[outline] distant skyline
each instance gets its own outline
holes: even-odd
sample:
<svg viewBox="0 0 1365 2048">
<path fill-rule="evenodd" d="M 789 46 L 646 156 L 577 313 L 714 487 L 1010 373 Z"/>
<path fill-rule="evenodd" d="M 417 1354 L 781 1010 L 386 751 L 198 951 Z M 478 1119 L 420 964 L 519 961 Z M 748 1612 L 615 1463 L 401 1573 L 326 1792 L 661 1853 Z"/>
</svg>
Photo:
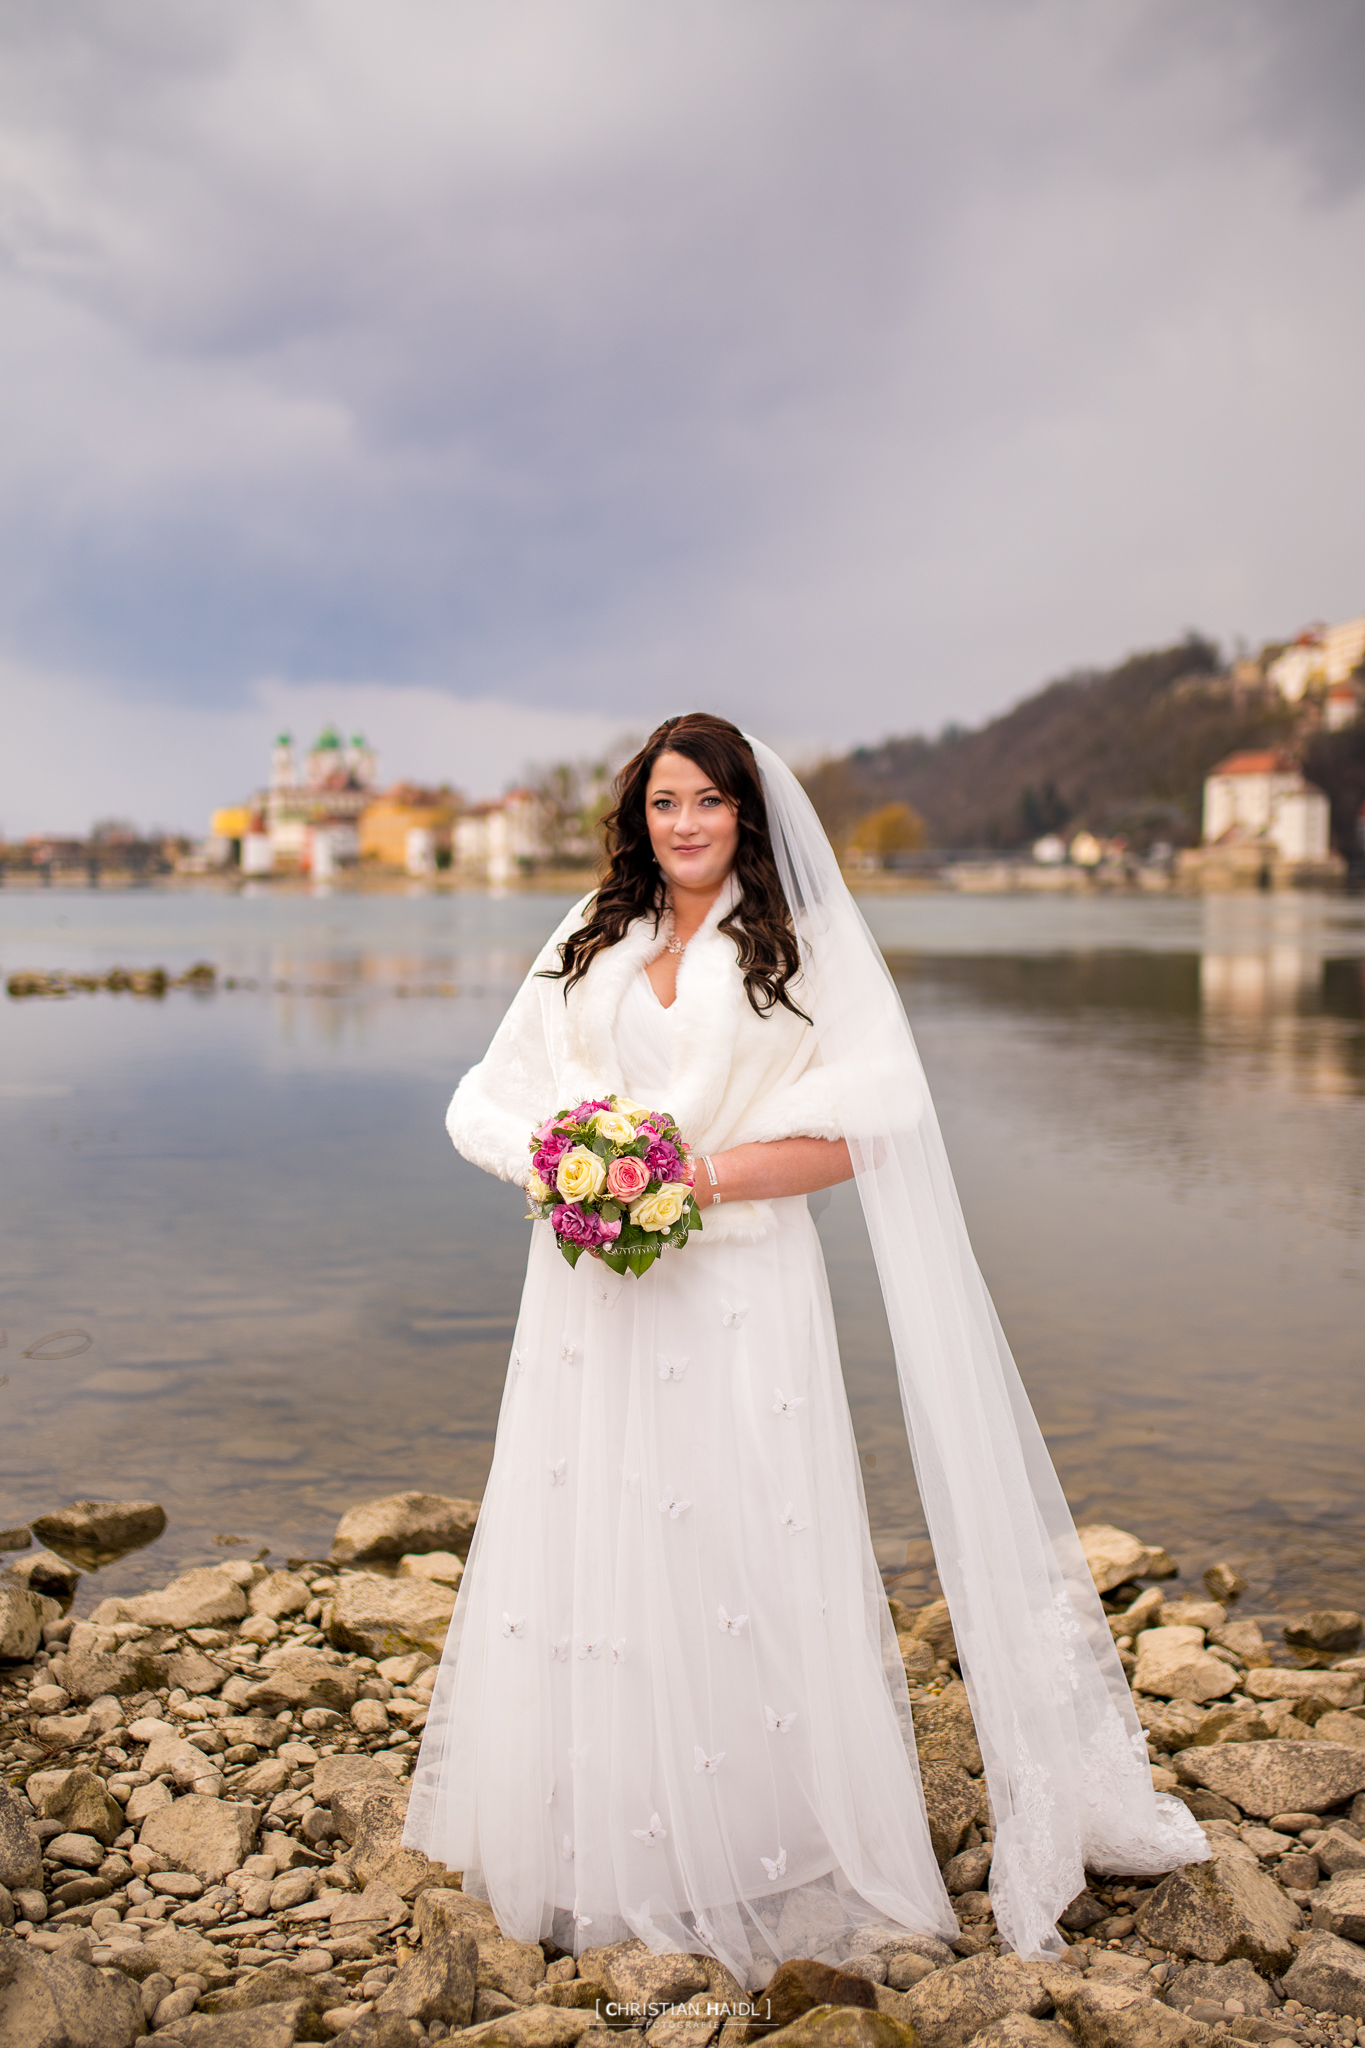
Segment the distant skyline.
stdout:
<svg viewBox="0 0 1365 2048">
<path fill-rule="evenodd" d="M 536 761 L 588 753 L 692 704 L 725 711 L 794 755 L 985 718 L 1058 674 L 1199 631 L 1253 642 L 1365 610 L 1358 495 L 1365 464 L 1365 17 L 1356 0 L 1110 0 L 692 0 L 499 0 L 199 0 L 73 0 L 57 13 L 23 0 L 0 19 L 0 737 L 0 830 L 84 830 L 101 813 L 203 832 L 210 808 L 260 784 L 273 731 L 340 721 L 373 739 L 385 778 L 449 779 L 483 797 Z"/>
</svg>

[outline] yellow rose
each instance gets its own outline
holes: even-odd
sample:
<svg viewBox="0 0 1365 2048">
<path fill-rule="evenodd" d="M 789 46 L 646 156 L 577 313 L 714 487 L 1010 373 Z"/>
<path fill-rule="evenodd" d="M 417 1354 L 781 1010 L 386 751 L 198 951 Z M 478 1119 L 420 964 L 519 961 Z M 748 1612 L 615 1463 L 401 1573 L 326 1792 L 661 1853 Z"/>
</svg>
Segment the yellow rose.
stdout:
<svg viewBox="0 0 1365 2048">
<path fill-rule="evenodd" d="M 636 1136 L 635 1129 L 628 1116 L 619 1112 L 605 1111 L 593 1115 L 592 1124 L 596 1132 L 614 1145 L 629 1145 L 635 1142 Z"/>
<path fill-rule="evenodd" d="M 646 1108 L 626 1098 L 618 1096 L 614 1098 L 617 1112 L 629 1118 L 633 1124 L 637 1122 L 650 1113 Z"/>
<path fill-rule="evenodd" d="M 532 1203 L 543 1204 L 551 1198 L 553 1190 L 533 1167 L 529 1173 L 526 1191 Z"/>
<path fill-rule="evenodd" d="M 580 1201 L 597 1196 L 605 1182 L 607 1169 L 603 1160 L 586 1146 L 579 1145 L 572 1148 L 561 1157 L 556 1171 L 556 1183 L 559 1193 L 568 1201 Z"/>
<path fill-rule="evenodd" d="M 648 1232 L 664 1232 L 670 1230 L 679 1219 L 691 1191 L 685 1183 L 664 1183 L 656 1192 L 643 1196 L 630 1207 L 630 1221 Z"/>
</svg>

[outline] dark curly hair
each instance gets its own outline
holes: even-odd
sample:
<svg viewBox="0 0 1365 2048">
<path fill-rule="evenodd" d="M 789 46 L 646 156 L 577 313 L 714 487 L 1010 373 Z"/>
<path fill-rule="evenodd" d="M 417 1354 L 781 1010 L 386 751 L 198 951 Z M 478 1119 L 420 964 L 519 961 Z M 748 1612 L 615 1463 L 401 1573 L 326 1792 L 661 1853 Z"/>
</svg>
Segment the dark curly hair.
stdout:
<svg viewBox="0 0 1365 2048">
<path fill-rule="evenodd" d="M 561 967 L 541 972 L 565 980 L 565 994 L 581 979 L 596 956 L 619 942 L 636 918 L 652 915 L 657 929 L 666 905 L 666 882 L 653 854 L 645 808 L 646 791 L 655 762 L 663 752 L 677 752 L 693 762 L 736 808 L 739 834 L 733 869 L 739 892 L 738 901 L 717 926 L 735 942 L 750 1005 L 762 1017 L 779 1005 L 810 1022 L 788 993 L 788 983 L 799 973 L 801 956 L 773 854 L 762 788 L 752 749 L 736 725 L 707 713 L 693 713 L 665 720 L 619 773 L 614 784 L 615 805 L 604 821 L 607 867 L 582 924 L 560 947 Z"/>
</svg>

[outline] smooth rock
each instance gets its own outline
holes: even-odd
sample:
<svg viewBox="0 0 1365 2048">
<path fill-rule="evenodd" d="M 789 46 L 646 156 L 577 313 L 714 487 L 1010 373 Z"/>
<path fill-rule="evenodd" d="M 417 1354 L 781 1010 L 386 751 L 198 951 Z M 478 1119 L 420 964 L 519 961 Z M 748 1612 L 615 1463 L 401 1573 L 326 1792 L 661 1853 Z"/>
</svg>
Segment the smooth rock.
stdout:
<svg viewBox="0 0 1365 2048">
<path fill-rule="evenodd" d="M 312 2012 L 321 2012 L 334 2000 L 336 1980 L 321 1985 L 313 1975 L 303 1973 L 294 1965 L 281 1961 L 252 1972 L 234 1984 L 207 1992 L 200 2000 L 202 2012 L 211 2015 L 244 2012 L 261 2007 L 303 2001 Z M 312 2038 L 322 2038 L 314 2032 Z"/>
<path fill-rule="evenodd" d="M 0 1884 L 9 1890 L 42 1887 L 42 1851 L 39 1836 L 24 1805 L 8 1784 L 0 1778 Z"/>
<path fill-rule="evenodd" d="M 1333 1709 L 1319 1716 L 1314 1726 L 1314 1739 L 1335 1742 L 1351 1747 L 1365 1748 L 1365 1721 L 1350 1713 Z"/>
<path fill-rule="evenodd" d="M 1299 1951 L 1292 1968 L 1285 1972 L 1282 1981 L 1286 1998 L 1296 1999 L 1313 2012 L 1326 2011 L 1346 2014 L 1365 2021 L 1365 1950 L 1328 1932 L 1317 1929 Z"/>
<path fill-rule="evenodd" d="M 1163 1602 L 1160 1627 L 1191 1626 L 1210 1632 L 1226 1623 L 1228 1618 L 1226 1610 L 1221 1603 L 1213 1600 L 1200 1600 L 1193 1597 L 1187 1597 L 1169 1602 Z"/>
<path fill-rule="evenodd" d="M 538 2048 L 570 2048 L 589 2030 L 602 2024 L 593 2012 L 562 2010 L 542 2005 L 509 2012 L 462 2032 L 458 2048 Z M 347 2048 L 389 2048 L 387 2043 L 362 2041 L 356 2032 L 348 2030 Z M 396 2042 L 394 2048 L 410 2048 L 410 2034 L 406 2043 Z M 397 2016 L 385 2015 L 387 2022 L 394 2024 Z"/>
<path fill-rule="evenodd" d="M 67 1832 L 55 1836 L 47 1843 L 45 1853 L 54 1863 L 91 1872 L 98 1870 L 107 1853 L 106 1846 L 90 1834 Z"/>
<path fill-rule="evenodd" d="M 1266 1981 L 1249 1961 L 1242 1959 L 1219 1965 L 1197 1963 L 1185 1968 L 1166 1988 L 1166 2003 L 1185 2011 L 1198 2001 L 1213 2001 L 1221 2006 L 1233 1998 L 1239 1999 L 1248 2015 L 1275 2010 L 1276 2001 Z"/>
<path fill-rule="evenodd" d="M 958 1656 L 948 1603 L 943 1598 L 928 1604 L 916 1615 L 909 1630 L 913 1639 L 928 1644 L 937 1660 L 955 1664 Z"/>
<path fill-rule="evenodd" d="M 196 2015 L 180 2024 L 174 2038 L 186 2044 L 186 2048 L 291 2048 L 295 2040 L 331 2038 L 320 2028 L 314 2033 L 307 2025 L 312 2013 L 307 2000 L 296 1999 L 290 2002 L 274 2002 L 241 2012 L 232 2012 L 212 2016 Z M 404 2048 L 413 2048 L 410 2034 Z"/>
<path fill-rule="evenodd" d="M 392 2012 L 428 2027 L 433 2020 L 441 2020 L 454 2029 L 465 2029 L 472 2021 L 479 1954 L 477 1943 L 468 1932 L 457 1930 L 435 1934 L 419 1951 L 410 1954 L 375 2004 L 377 2012 Z"/>
<path fill-rule="evenodd" d="M 80 1570 L 51 1550 L 41 1549 L 6 1569 L 5 1579 L 35 1592 L 63 1601 L 73 1598 L 81 1576 Z"/>
<path fill-rule="evenodd" d="M 126 1697 L 139 1692 L 158 1690 L 169 1685 L 169 1659 L 154 1648 L 138 1643 L 118 1651 L 101 1653 L 73 1652 L 66 1657 L 66 1685 L 74 1701 L 84 1702 L 106 1695 Z"/>
<path fill-rule="evenodd" d="M 399 1580 L 365 1572 L 344 1575 L 332 1604 L 328 1635 L 335 1646 L 370 1656 L 376 1660 L 418 1649 L 440 1656 L 454 1604 L 455 1588 L 437 1581 L 409 1579 Z"/>
<path fill-rule="evenodd" d="M 369 1698 L 360 1698 L 351 1709 L 349 1717 L 353 1727 L 361 1734 L 369 1736 L 387 1733 L 390 1725 L 387 1711 L 381 1701 Z"/>
<path fill-rule="evenodd" d="M 276 1569 L 249 1588 L 248 1603 L 252 1614 L 277 1620 L 302 1613 L 313 1597 L 311 1589 L 300 1573 Z"/>
<path fill-rule="evenodd" d="M 332 1662 L 321 1653 L 304 1649 L 293 1651 L 247 1687 L 245 1705 L 272 1714 L 286 1710 L 300 1712 L 315 1706 L 346 1713 L 359 1695 L 363 1677 L 349 1665 Z"/>
<path fill-rule="evenodd" d="M 339 1564 L 401 1559 L 406 1554 L 445 1551 L 466 1555 L 478 1514 L 477 1502 L 411 1492 L 376 1499 L 348 1511 L 341 1519 L 332 1543 L 331 1558 Z"/>
<path fill-rule="evenodd" d="M 28 1548 L 32 1540 L 32 1532 L 27 1526 L 18 1525 L 0 1529 L 0 1551 L 24 1550 Z"/>
<path fill-rule="evenodd" d="M 178 1630 L 206 1627 L 242 1620 L 247 1612 L 247 1598 L 241 1586 L 215 1567 L 200 1567 L 179 1576 L 162 1589 L 144 1594 L 120 1604 L 128 1610 L 126 1618 L 153 1627 L 164 1627 Z"/>
<path fill-rule="evenodd" d="M 783 2048 L 918 2048 L 914 2031 L 879 2011 L 840 2004 L 815 2007 L 786 2027 L 764 2036 L 765 2040 L 783 2044 Z"/>
<path fill-rule="evenodd" d="M 112 1502 L 82 1501 L 35 1520 L 32 1525 L 34 1535 L 60 1552 L 93 1553 L 113 1558 L 153 1541 L 163 1533 L 166 1526 L 165 1510 L 152 1502 Z"/>
<path fill-rule="evenodd" d="M 1234 1621 L 1225 1622 L 1208 1630 L 1208 1642 L 1230 1650 L 1251 1667 L 1269 1667 L 1273 1661 L 1271 1651 L 1258 1624 L 1250 1621 Z"/>
<path fill-rule="evenodd" d="M 942 1872 L 945 1885 L 951 1895 L 959 1895 L 985 1889 L 993 1853 L 987 1844 L 962 1851 L 948 1861 Z"/>
<path fill-rule="evenodd" d="M 1179 1626 L 1142 1631 L 1136 1639 L 1137 1663 L 1133 1678 L 1134 1689 L 1150 1695 L 1202 1702 L 1224 1696 L 1237 1688 L 1238 1675 L 1229 1664 L 1204 1649 L 1202 1628 Z"/>
<path fill-rule="evenodd" d="M 140 1844 L 166 1857 L 176 1867 L 191 1871 L 207 1883 L 217 1883 L 239 1868 L 255 1846 L 259 1823 L 256 1812 L 250 1807 L 191 1792 L 146 1817 L 139 1834 Z"/>
<path fill-rule="evenodd" d="M 1350 1828 L 1334 1825 L 1319 1834 L 1313 1846 L 1314 1858 L 1332 1876 L 1365 1870 L 1365 1845 Z"/>
<path fill-rule="evenodd" d="M 978 1783 L 958 1764 L 929 1762 L 922 1766 L 921 1773 L 932 1846 L 941 1866 L 961 1849 L 964 1836 L 976 1816 L 979 1794 Z"/>
<path fill-rule="evenodd" d="M 376 1926 L 386 1930 L 403 1924 L 409 1917 L 408 1905 L 390 1886 L 379 1880 L 371 1879 L 360 1895 L 342 1893 L 330 1917 L 332 1933 L 353 1932 L 361 1926 Z"/>
<path fill-rule="evenodd" d="M 817 2008 L 842 2006 L 876 2011 L 875 1989 L 869 1978 L 811 1959 L 793 1959 L 780 1964 L 756 2000 L 761 2016 L 750 2021 L 742 2037 L 751 2041 L 767 2038 L 773 2031 L 787 2028 L 802 2015 Z"/>
<path fill-rule="evenodd" d="M 290 1785 L 292 1773 L 289 1765 L 272 1756 L 247 1769 L 236 1783 L 236 1791 L 253 1799 L 270 1799 Z"/>
<path fill-rule="evenodd" d="M 1106 1525 L 1089 1525 L 1077 1531 L 1086 1562 L 1101 1594 L 1140 1576 L 1149 1554 L 1148 1547 L 1131 1534 Z"/>
<path fill-rule="evenodd" d="M 397 1569 L 398 1579 L 413 1578 L 434 1580 L 457 1588 L 465 1568 L 462 1559 L 454 1553 L 437 1551 L 425 1554 L 407 1555 L 400 1559 Z"/>
<path fill-rule="evenodd" d="M 124 1830 L 125 1822 L 123 1810 L 108 1792 L 101 1778 L 89 1767 L 81 1765 L 65 1771 L 32 1774 L 26 1784 L 26 1791 L 40 1818 L 60 1821 L 65 1832 L 93 1836 L 107 1846 Z"/>
<path fill-rule="evenodd" d="M 1365 1789 L 1365 1751 L 1316 1741 L 1274 1740 L 1183 1749 L 1172 1761 L 1183 1782 L 1200 1786 L 1233 1801 L 1242 1811 L 1263 1819 L 1281 1811 L 1300 1810 L 1321 1813 Z"/>
<path fill-rule="evenodd" d="M 39 1718 L 34 1732 L 39 1742 L 50 1752 L 80 1747 L 91 1733 L 91 1718 L 88 1714 L 45 1715 Z"/>
<path fill-rule="evenodd" d="M 1300 1613 L 1283 1622 L 1283 1637 L 1287 1646 L 1296 1651 L 1307 1651 L 1346 1657 L 1358 1648 L 1365 1625 L 1359 1613 L 1351 1610 L 1326 1610 Z"/>
<path fill-rule="evenodd" d="M 414 1931 L 422 1942 L 440 1933 L 461 1929 L 469 1931 L 480 1941 L 500 1938 L 491 1909 L 486 1902 L 452 1889 L 425 1890 L 417 1899 L 414 1908 Z"/>
<path fill-rule="evenodd" d="M 1212 1599 L 1222 1602 L 1234 1600 L 1247 1590 L 1247 1579 L 1234 1565 L 1220 1559 L 1207 1567 L 1203 1575 L 1203 1582 Z"/>
<path fill-rule="evenodd" d="M 490 1938 L 474 1926 L 467 1929 L 475 1939 L 478 1947 L 477 1988 L 496 1990 L 520 2004 L 529 2004 L 536 1986 L 545 1976 L 545 1960 L 540 1947 L 494 1936 Z M 590 1959 L 586 1968 L 582 1956 L 579 1960 L 580 1973 L 612 1983 L 619 1995 L 625 1995 L 606 1967 L 598 1967 L 599 1958 L 606 1952 L 588 1950 L 583 1954 Z"/>
<path fill-rule="evenodd" d="M 84 1944 L 69 1943 L 49 1955 L 13 1940 L 0 1942 L 0 2040 L 17 2048 L 127 2048 L 146 2031 L 139 1994 L 126 1977 L 101 1973 L 90 1965 Z"/>
<path fill-rule="evenodd" d="M 149 1932 L 142 1944 L 119 1951 L 113 1959 L 116 1967 L 140 1981 L 156 1970 L 161 1970 L 173 1980 L 190 1973 L 206 1976 L 209 1981 L 222 1978 L 223 1958 L 215 1947 L 190 1929 L 164 1924 L 161 1928 Z"/>
<path fill-rule="evenodd" d="M 1253 1707 L 1231 1705 L 1210 1710 L 1188 1740 L 1188 1747 L 1203 1747 L 1228 1742 L 1264 1741 L 1273 1739 L 1273 1731 L 1258 1709 Z M 1178 1747 L 1187 1746 L 1182 1741 Z"/>
<path fill-rule="evenodd" d="M 1357 1944 L 1365 1944 L 1365 1859 L 1360 1870 L 1334 1878 L 1331 1883 L 1316 1894 L 1312 1903 L 1312 1926 Z"/>
<path fill-rule="evenodd" d="M 1365 1700 L 1365 1677 L 1358 1673 L 1332 1670 L 1291 1670 L 1278 1667 L 1251 1671 L 1245 1674 L 1244 1690 L 1253 1700 L 1287 1700 L 1320 1699 L 1328 1706 L 1340 1709 L 1361 1705 Z"/>
<path fill-rule="evenodd" d="M 166 1785 L 157 1780 L 146 1785 L 133 1788 L 124 1809 L 125 1819 L 129 1826 L 138 1826 L 154 1812 L 173 1803 L 174 1795 Z"/>
<path fill-rule="evenodd" d="M 1168 1951 L 1216 1964 L 1244 1957 L 1265 1972 L 1286 1968 L 1293 1955 L 1292 1935 L 1303 1926 L 1297 1907 L 1243 1848 L 1241 1854 L 1224 1853 L 1216 1842 L 1211 1860 L 1181 1867 L 1165 1879 L 1139 1908 L 1135 1920 L 1144 1940 Z"/>
<path fill-rule="evenodd" d="M 944 1762 L 957 1764 L 974 1776 L 981 1775 L 982 1761 L 966 1689 L 960 1680 L 953 1680 L 937 1698 L 914 1701 L 912 1711 L 916 1746 L 921 1763 Z"/>
<path fill-rule="evenodd" d="M 1059 1971 L 1054 1978 L 1055 2007 L 1081 2048 L 1190 2048 L 1213 2040 L 1208 2029 L 1186 2015 L 1159 2003 L 1141 1984 L 1078 1978 L 1072 1982 Z"/>
<path fill-rule="evenodd" d="M 41 1596 L 10 1580 L 0 1580 L 0 1662 L 26 1662 L 33 1656 L 41 1640 L 45 1617 Z"/>
<path fill-rule="evenodd" d="M 1040 2017 L 1050 2011 L 1053 2000 L 1046 1986 L 1042 1967 L 1011 1955 L 997 1957 L 983 1953 L 934 1972 L 907 1994 L 914 2028 L 925 2048 L 963 2048 L 981 2028 L 1014 2012 Z"/>
</svg>

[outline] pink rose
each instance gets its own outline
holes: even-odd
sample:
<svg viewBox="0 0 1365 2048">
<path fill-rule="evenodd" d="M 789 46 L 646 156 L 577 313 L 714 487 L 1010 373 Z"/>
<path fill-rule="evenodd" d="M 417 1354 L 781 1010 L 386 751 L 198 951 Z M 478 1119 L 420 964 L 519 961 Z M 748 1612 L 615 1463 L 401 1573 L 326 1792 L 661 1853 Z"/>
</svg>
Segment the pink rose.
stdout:
<svg viewBox="0 0 1365 2048">
<path fill-rule="evenodd" d="M 651 1176 L 648 1168 L 643 1160 L 633 1155 L 628 1155 L 615 1160 L 609 1168 L 607 1176 L 607 1186 L 611 1195 L 618 1200 L 628 1203 L 634 1201 L 647 1187 Z"/>
</svg>

